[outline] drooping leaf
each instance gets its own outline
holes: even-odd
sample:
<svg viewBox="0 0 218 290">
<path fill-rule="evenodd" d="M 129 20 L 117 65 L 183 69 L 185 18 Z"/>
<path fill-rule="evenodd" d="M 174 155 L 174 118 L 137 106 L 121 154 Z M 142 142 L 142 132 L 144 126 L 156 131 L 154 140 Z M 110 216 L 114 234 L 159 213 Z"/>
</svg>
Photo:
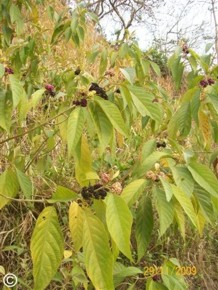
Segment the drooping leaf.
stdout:
<svg viewBox="0 0 218 290">
<path fill-rule="evenodd" d="M 168 66 L 172 74 L 173 79 L 175 83 L 175 86 L 177 90 L 179 89 L 181 85 L 182 77 L 184 69 L 184 65 L 181 61 L 181 56 L 180 51 L 181 53 L 181 48 L 179 49 L 177 49 L 175 53 L 169 58 L 168 62 Z"/>
<path fill-rule="evenodd" d="M 26 198 L 31 198 L 33 194 L 33 186 L 31 181 L 29 177 L 24 173 L 16 168 L 17 177 L 21 188 Z"/>
<path fill-rule="evenodd" d="M 121 252 L 127 257 L 131 260 L 132 260 L 131 252 L 130 247 L 130 240 L 131 230 L 133 219 L 132 215 L 125 201 L 119 196 L 111 194 L 109 194 L 106 199 L 106 219 L 108 230 L 111 236 Z"/>
<path fill-rule="evenodd" d="M 157 188 L 153 190 L 155 198 L 157 209 L 159 217 L 160 227 L 160 236 L 162 236 L 173 222 L 174 214 L 172 201 L 168 202 L 167 202 L 165 193 L 164 192 L 164 191 L 158 188 Z"/>
<path fill-rule="evenodd" d="M 174 213 L 176 221 L 178 225 L 178 227 L 183 238 L 184 240 L 185 238 L 185 217 L 184 212 L 181 206 L 177 200 L 175 198 L 173 201 Z"/>
<path fill-rule="evenodd" d="M 4 64 L 0 64 L 0 77 L 1 79 L 4 75 L 5 73 L 5 69 L 3 65 Z"/>
<path fill-rule="evenodd" d="M 146 180 L 144 179 L 139 179 L 137 180 L 136 180 L 127 185 L 123 190 L 121 194 L 121 196 L 125 201 L 128 205 L 129 206 L 131 206 L 136 200 L 144 189 L 146 185 Z"/>
<path fill-rule="evenodd" d="M 107 67 L 107 60 L 108 54 L 107 49 L 103 49 L 102 53 L 101 54 L 100 59 L 99 74 L 102 75 L 103 75 Z"/>
<path fill-rule="evenodd" d="M 180 188 L 189 196 L 193 193 L 194 187 L 194 181 L 190 173 L 186 167 L 182 166 L 170 166 L 171 170 L 173 174 L 173 177 L 177 186 Z"/>
<path fill-rule="evenodd" d="M 75 251 L 79 251 L 80 250 L 82 246 L 83 236 L 83 231 L 84 217 L 84 213 L 82 209 L 77 202 L 72 202 L 69 209 L 69 226 L 71 234 L 71 237 L 74 245 Z"/>
<path fill-rule="evenodd" d="M 174 195 L 177 200 L 180 204 L 183 209 L 188 216 L 195 227 L 197 227 L 196 222 L 196 214 L 193 205 L 191 201 L 191 198 L 186 195 L 188 194 L 185 193 L 180 189 L 176 186 L 172 184 L 171 183 L 171 187 Z"/>
<path fill-rule="evenodd" d="M 1 209 L 7 204 L 12 201 L 9 199 L 12 198 L 14 198 L 17 194 L 19 189 L 19 185 L 16 173 L 11 169 L 7 169 L 7 170 L 3 172 L 0 176 L 0 209 Z M 8 197 L 10 198 L 6 198 L 7 197 Z"/>
<path fill-rule="evenodd" d="M 127 80 L 132 84 L 134 83 L 136 78 L 136 74 L 135 69 L 131 67 L 126 67 L 128 68 L 120 68 L 121 73 L 122 73 Z"/>
<path fill-rule="evenodd" d="M 10 132 L 9 131 L 11 124 L 11 116 L 12 112 L 10 104 L 7 104 L 7 95 L 5 91 L 1 90 L 0 91 L 0 127 L 1 127 L 8 132 Z"/>
<path fill-rule="evenodd" d="M 44 290 L 49 284 L 56 272 L 61 263 L 64 251 L 64 240 L 62 234 L 61 229 L 56 211 L 54 207 L 50 206 L 44 209 L 40 214 L 38 218 L 31 238 L 31 242 L 30 247 L 33 264 L 34 290 Z"/>
<path fill-rule="evenodd" d="M 104 100 L 100 100 L 100 98 L 96 98 L 96 102 L 101 108 L 109 120 L 116 130 L 125 136 L 129 135 L 128 134 L 128 130 L 125 124 L 121 114 L 117 106 L 111 102 L 109 101 Z"/>
<path fill-rule="evenodd" d="M 175 113 L 171 119 L 168 125 L 168 129 L 169 137 L 174 138 L 179 130 L 180 135 L 185 137 L 186 136 L 189 134 L 191 127 L 191 111 L 190 102 L 186 102 L 181 105 L 181 106 Z"/>
<path fill-rule="evenodd" d="M 22 85 L 15 75 L 11 74 L 10 73 L 9 78 L 10 83 L 11 87 L 13 100 L 13 106 L 15 109 L 20 102 L 24 93 L 24 90 Z"/>
<path fill-rule="evenodd" d="M 198 201 L 204 215 L 207 220 L 208 221 L 212 224 L 214 220 L 214 211 L 210 194 L 203 188 L 197 184 L 195 184 L 194 191 L 194 193 Z"/>
<path fill-rule="evenodd" d="M 109 245 L 109 238 L 105 228 L 101 221 L 95 216 L 86 210 L 84 215 L 83 238 L 83 247 L 85 258 L 85 265 L 87 273 L 93 284 L 96 289 L 114 289 L 113 280 L 113 257 Z"/>
<path fill-rule="evenodd" d="M 67 133 L 68 149 L 68 154 L 71 155 L 73 154 L 75 148 L 78 143 L 82 133 L 84 125 L 85 119 L 83 111 L 83 109 L 79 107 L 78 107 L 74 109 L 70 115 L 68 121 Z"/>
<path fill-rule="evenodd" d="M 131 93 L 133 102 L 135 106 L 138 111 L 143 117 L 148 116 L 152 118 L 154 120 L 159 124 L 161 121 L 163 116 L 163 112 L 161 106 L 160 108 L 159 104 L 155 103 L 152 102 L 154 98 L 152 95 L 143 88 L 138 87 L 134 86 L 128 86 L 129 89 Z"/>
<path fill-rule="evenodd" d="M 135 230 L 136 234 L 137 248 L 138 258 L 138 262 L 142 258 L 145 253 L 146 250 L 151 239 L 151 235 L 153 227 L 153 217 L 152 204 L 150 198 L 144 196 L 140 199 L 136 214 L 136 228 Z"/>
<path fill-rule="evenodd" d="M 195 181 L 203 188 L 208 192 L 215 197 L 218 197 L 218 181 L 215 175 L 214 174 L 206 165 L 200 164 L 194 161 L 191 161 L 188 165 L 188 169 L 191 173 Z"/>
<path fill-rule="evenodd" d="M 113 132 L 113 127 L 111 123 L 106 115 L 98 105 L 97 108 L 92 104 L 90 104 L 89 108 L 91 116 L 97 131 L 98 136 L 100 143 L 100 153 L 103 154 L 103 153 L 110 142 Z"/>
<path fill-rule="evenodd" d="M 30 102 L 30 107 L 35 108 L 42 99 L 43 95 L 45 91 L 45 89 L 40 89 L 38 90 L 32 94 Z"/>
</svg>

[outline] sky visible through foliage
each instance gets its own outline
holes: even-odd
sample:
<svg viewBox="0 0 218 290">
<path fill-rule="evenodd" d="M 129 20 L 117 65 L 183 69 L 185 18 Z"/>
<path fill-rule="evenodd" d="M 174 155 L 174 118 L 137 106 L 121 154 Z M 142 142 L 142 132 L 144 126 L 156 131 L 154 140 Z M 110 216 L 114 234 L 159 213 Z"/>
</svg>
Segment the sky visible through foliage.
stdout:
<svg viewBox="0 0 218 290">
<path fill-rule="evenodd" d="M 212 14 L 210 10 L 211 6 L 210 2 L 195 0 L 165 0 L 155 11 L 155 19 L 148 18 L 145 24 L 141 23 L 137 26 L 130 28 L 131 32 L 135 31 L 135 36 L 137 37 L 139 44 L 142 49 L 145 49 L 151 46 L 154 39 L 162 39 L 163 42 L 177 39 L 177 33 L 179 32 L 180 37 L 185 38 L 189 40 L 190 45 L 194 47 L 197 52 L 204 52 L 206 43 L 214 42 L 213 41 L 214 33 L 214 23 Z M 109 16 L 102 21 L 102 25 L 108 38 L 113 38 L 113 34 L 114 30 L 119 28 L 118 24 L 111 25 L 111 20 Z M 172 48 L 173 50 L 173 43 Z"/>
</svg>

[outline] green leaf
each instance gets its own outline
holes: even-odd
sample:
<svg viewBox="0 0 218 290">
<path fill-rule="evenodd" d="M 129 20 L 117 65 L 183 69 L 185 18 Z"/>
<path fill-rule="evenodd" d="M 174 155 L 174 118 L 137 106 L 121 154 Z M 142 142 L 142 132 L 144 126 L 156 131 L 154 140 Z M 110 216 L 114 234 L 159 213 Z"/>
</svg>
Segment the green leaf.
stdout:
<svg viewBox="0 0 218 290">
<path fill-rule="evenodd" d="M 101 54 L 100 61 L 99 72 L 100 76 L 101 74 L 102 76 L 107 68 L 107 60 L 108 54 L 107 49 L 103 49 L 102 53 Z"/>
<path fill-rule="evenodd" d="M 181 64 L 181 60 L 180 51 L 182 49 L 178 49 L 169 59 L 168 62 L 168 66 L 172 74 L 173 79 L 175 83 L 175 86 L 177 90 L 180 88 L 181 84 L 182 77 L 184 69 L 184 66 L 182 62 Z"/>
<path fill-rule="evenodd" d="M 138 274 L 142 274 L 142 272 L 139 268 L 133 267 L 127 267 L 122 264 L 118 262 L 116 262 L 114 266 L 114 272 L 113 270 L 114 278 L 114 283 L 116 288 L 126 277 L 135 276 Z"/>
<path fill-rule="evenodd" d="M 181 206 L 177 200 L 175 199 L 173 199 L 173 203 L 175 218 L 178 225 L 178 227 L 183 238 L 184 240 L 185 238 L 185 219 L 184 212 Z"/>
<path fill-rule="evenodd" d="M 42 99 L 43 97 L 43 95 L 45 91 L 45 89 L 40 89 L 38 90 L 32 94 L 30 102 L 30 107 L 35 108 Z"/>
<path fill-rule="evenodd" d="M 177 186 L 190 197 L 193 192 L 194 188 L 194 181 L 190 173 L 186 167 L 182 166 L 170 166 L 171 170 L 173 174 L 173 177 Z"/>
<path fill-rule="evenodd" d="M 3 65 L 4 64 L 0 64 L 0 77 L 1 79 L 4 75 L 5 73 L 5 69 Z"/>
<path fill-rule="evenodd" d="M 51 203 L 56 202 L 67 202 L 72 200 L 78 197 L 78 194 L 71 190 L 65 187 L 61 186 L 57 186 L 57 188 L 55 192 L 53 193 L 52 198 L 47 201 Z"/>
<path fill-rule="evenodd" d="M 195 184 L 194 191 L 194 193 L 198 201 L 204 215 L 207 220 L 208 221 L 212 224 L 214 220 L 214 211 L 210 194 L 207 191 L 197 184 Z"/>
<path fill-rule="evenodd" d="M 167 202 L 169 202 L 171 199 L 173 195 L 173 194 L 170 183 L 164 178 L 162 177 L 160 177 L 160 180 L 162 184 L 166 197 Z"/>
<path fill-rule="evenodd" d="M 165 193 L 164 192 L 164 191 L 158 188 L 157 188 L 153 190 L 155 198 L 157 209 L 159 217 L 160 227 L 160 235 L 158 236 L 162 236 L 173 222 L 174 214 L 172 202 L 167 202 Z"/>
<path fill-rule="evenodd" d="M 128 130 L 126 125 L 125 124 L 121 114 L 119 110 L 116 105 L 109 101 L 104 100 L 100 100 L 100 98 L 96 98 L 96 102 L 101 108 L 105 114 L 108 118 L 111 123 L 117 131 L 125 136 L 129 135 L 128 134 Z"/>
<path fill-rule="evenodd" d="M 84 217 L 83 240 L 83 247 L 85 258 L 85 265 L 87 273 L 93 284 L 96 289 L 114 289 L 113 280 L 113 257 L 109 245 L 109 238 L 105 228 L 103 224 L 99 219 L 89 212 L 85 211 Z"/>
<path fill-rule="evenodd" d="M 152 204 L 150 198 L 145 196 L 141 196 L 143 197 L 140 199 L 136 214 L 136 230 L 135 228 L 136 235 L 138 259 L 138 263 L 144 254 L 145 256 L 145 252 L 151 239 L 151 235 L 153 227 L 153 217 Z"/>
<path fill-rule="evenodd" d="M 59 25 L 55 28 L 51 38 L 51 43 L 52 45 L 56 43 L 54 42 L 57 42 L 58 38 L 62 35 L 64 31 L 64 26 L 65 28 L 64 24 L 61 24 Z"/>
<path fill-rule="evenodd" d="M 164 286 L 164 285 L 154 281 L 153 280 L 152 278 L 148 278 L 146 284 L 146 290 L 167 290 L 169 289 Z"/>
<path fill-rule="evenodd" d="M 170 261 L 165 261 L 163 265 L 163 270 L 161 274 L 161 276 L 165 286 L 168 288 L 166 289 L 175 290 L 187 290 L 188 288 L 183 276 L 179 275 L 177 275 L 176 267 L 177 265 Z"/>
<path fill-rule="evenodd" d="M 188 135 L 191 129 L 191 111 L 190 102 L 186 102 L 181 105 L 181 106 L 173 116 L 170 121 L 168 125 L 168 133 L 170 138 L 175 138 L 177 131 L 179 131 L 181 136 L 183 136 L 184 137 Z"/>
<path fill-rule="evenodd" d="M 132 259 L 130 247 L 130 240 L 131 230 L 133 219 L 132 215 L 125 201 L 119 196 L 111 194 L 109 194 L 106 199 L 106 220 L 109 233 L 121 252 L 128 258 L 132 261 Z"/>
<path fill-rule="evenodd" d="M 68 153 L 70 157 L 74 152 L 75 148 L 79 141 L 81 137 L 84 125 L 85 119 L 83 111 L 83 109 L 79 107 L 76 107 L 71 113 L 68 120 L 67 131 L 68 150 Z"/>
<path fill-rule="evenodd" d="M 59 224 L 58 217 L 55 208 L 51 206 L 44 209 L 40 214 L 38 218 L 31 238 L 31 242 L 30 247 L 33 266 L 34 286 L 34 290 L 44 290 L 49 284 L 56 272 L 61 263 L 63 255 L 64 249 L 64 240 L 61 232 L 61 228 Z"/>
<path fill-rule="evenodd" d="M 135 69 L 131 67 L 126 67 L 128 68 L 120 68 L 121 73 L 122 73 L 127 80 L 132 84 L 134 83 L 136 78 L 136 74 Z"/>
<path fill-rule="evenodd" d="M 155 72 L 157 76 L 161 77 L 161 72 L 159 66 L 154 62 L 150 61 L 151 66 L 154 71 Z"/>
<path fill-rule="evenodd" d="M 29 177 L 24 173 L 16 168 L 17 177 L 21 188 L 26 198 L 31 198 L 33 194 L 33 186 L 31 181 Z"/>
<path fill-rule="evenodd" d="M 156 140 L 154 139 L 152 139 L 148 141 L 144 144 L 143 145 L 141 153 L 141 160 L 145 160 L 156 148 Z"/>
<path fill-rule="evenodd" d="M 108 145 L 109 144 L 112 137 L 113 131 L 113 127 L 111 123 L 108 118 L 99 106 L 94 106 L 94 104 L 90 104 L 89 107 L 89 111 L 92 119 L 94 123 L 95 127 L 97 131 L 98 137 L 100 142 L 99 151 L 100 149 L 100 154 L 103 154 L 105 151 L 105 149 Z"/>
<path fill-rule="evenodd" d="M 8 103 L 7 105 L 7 95 L 4 91 L 0 90 L 0 127 L 1 127 L 8 132 L 9 132 L 11 124 L 11 116 L 12 112 L 11 107 Z"/>
<path fill-rule="evenodd" d="M 6 169 L 8 170 L 4 171 L 2 175 L 0 175 L 0 209 L 1 209 L 12 200 L 9 199 L 2 196 L 13 198 L 17 195 L 19 188 L 19 184 L 18 182 L 16 173 L 11 169 Z"/>
<path fill-rule="evenodd" d="M 166 157 L 170 155 L 164 152 L 160 152 L 156 151 L 152 153 L 144 160 L 143 159 L 142 163 L 140 162 L 136 168 L 136 170 L 134 170 L 134 174 L 135 174 L 139 177 L 143 176 L 145 173 L 153 167 L 155 163 L 159 161 L 162 157 Z"/>
<path fill-rule="evenodd" d="M 148 115 L 150 117 L 158 123 L 159 123 L 162 121 L 163 115 L 163 111 L 159 104 L 155 103 L 152 102 L 154 98 L 154 96 L 152 95 L 143 88 L 135 86 L 128 86 L 129 89 L 131 93 L 133 102 L 136 108 L 140 114 L 144 117 Z"/>
<path fill-rule="evenodd" d="M 22 85 L 18 79 L 17 78 L 17 77 L 11 74 L 10 76 L 9 74 L 9 79 L 11 87 L 13 100 L 13 107 L 16 108 L 18 104 L 19 104 L 21 100 L 23 95 L 24 95 L 24 90 Z"/>
<path fill-rule="evenodd" d="M 188 164 L 188 168 L 192 175 L 195 181 L 203 188 L 208 192 L 215 197 L 218 197 L 218 181 L 215 175 L 214 174 L 206 165 L 200 164 L 194 161 L 193 161 Z"/>
<path fill-rule="evenodd" d="M 171 183 L 171 187 L 174 195 L 177 200 L 180 204 L 183 209 L 188 216 L 195 227 L 197 227 L 196 220 L 196 216 L 194 208 L 192 203 L 190 197 L 188 197 L 186 193 L 184 193 L 181 189 L 176 186 L 172 184 Z"/>
<path fill-rule="evenodd" d="M 15 23 L 16 25 L 16 31 L 18 35 L 22 33 L 23 32 L 24 24 L 23 17 L 20 10 L 17 5 L 12 4 L 10 7 L 10 14 L 12 23 Z"/>
<path fill-rule="evenodd" d="M 75 251 L 79 251 L 80 250 L 82 246 L 83 236 L 83 230 L 84 218 L 84 214 L 82 209 L 77 202 L 72 202 L 70 206 L 69 213 L 69 226 L 71 234 L 71 237 L 74 245 Z"/>
<path fill-rule="evenodd" d="M 121 196 L 125 201 L 128 205 L 129 206 L 131 206 L 136 200 L 144 189 L 147 183 L 145 179 L 140 179 L 136 180 L 127 185 L 123 190 L 121 194 Z"/>
</svg>

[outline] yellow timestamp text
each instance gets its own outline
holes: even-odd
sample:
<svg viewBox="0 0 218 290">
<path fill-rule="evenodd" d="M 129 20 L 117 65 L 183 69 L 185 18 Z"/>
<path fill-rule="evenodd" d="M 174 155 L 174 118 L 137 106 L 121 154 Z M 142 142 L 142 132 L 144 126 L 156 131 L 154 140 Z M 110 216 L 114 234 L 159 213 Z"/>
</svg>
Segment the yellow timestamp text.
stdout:
<svg viewBox="0 0 218 290">
<path fill-rule="evenodd" d="M 153 265 L 151 266 L 145 266 L 144 269 L 144 276 L 152 276 L 164 274 L 170 274 L 169 271 L 169 269 L 166 267 L 159 266 Z M 189 266 L 175 266 L 175 269 L 174 267 L 173 271 L 175 275 L 186 276 L 195 276 L 197 273 L 197 269 L 195 266 L 191 265 Z M 170 273 L 171 271 L 172 273 L 172 269 L 170 269 Z"/>
</svg>

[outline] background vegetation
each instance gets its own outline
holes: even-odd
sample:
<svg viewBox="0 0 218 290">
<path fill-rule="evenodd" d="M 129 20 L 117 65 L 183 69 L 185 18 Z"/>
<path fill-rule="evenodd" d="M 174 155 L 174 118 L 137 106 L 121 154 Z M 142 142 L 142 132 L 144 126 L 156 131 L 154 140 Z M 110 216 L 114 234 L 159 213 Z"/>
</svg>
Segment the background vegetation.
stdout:
<svg viewBox="0 0 218 290">
<path fill-rule="evenodd" d="M 218 289 L 216 257 L 218 239 L 217 226 L 218 198 L 218 156 L 217 143 L 218 139 L 217 66 L 213 66 L 213 58 L 207 45 L 205 55 L 201 56 L 184 43 L 177 47 L 174 53 L 168 58 L 156 46 L 145 52 L 140 50 L 136 41 L 127 35 L 120 41 L 114 44 L 108 42 L 94 29 L 98 19 L 94 13 L 81 6 L 72 11 L 67 5 L 52 1 L 17 1 L 3 0 L 0 7 L 0 146 L 1 150 L 0 157 L 0 282 L 8 272 L 16 274 L 19 282 L 13 289 L 144 289 L 148 290 L 181 289 Z"/>
</svg>

